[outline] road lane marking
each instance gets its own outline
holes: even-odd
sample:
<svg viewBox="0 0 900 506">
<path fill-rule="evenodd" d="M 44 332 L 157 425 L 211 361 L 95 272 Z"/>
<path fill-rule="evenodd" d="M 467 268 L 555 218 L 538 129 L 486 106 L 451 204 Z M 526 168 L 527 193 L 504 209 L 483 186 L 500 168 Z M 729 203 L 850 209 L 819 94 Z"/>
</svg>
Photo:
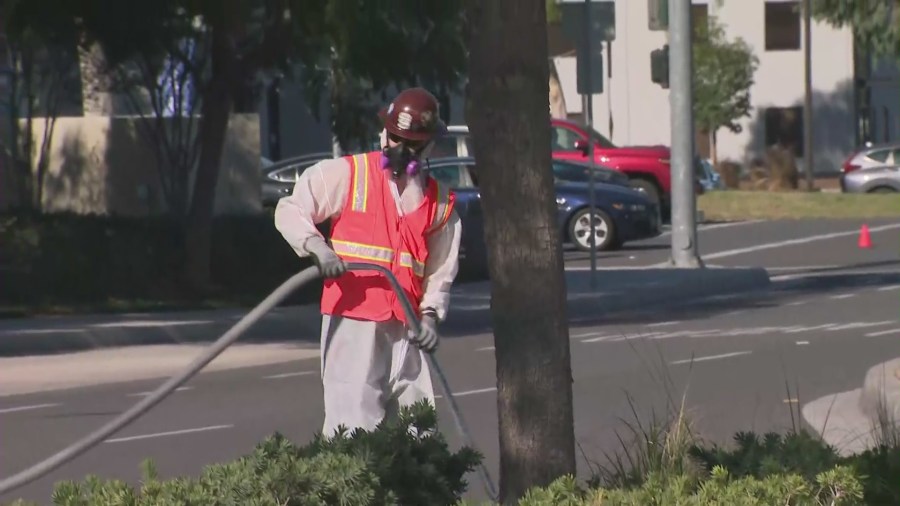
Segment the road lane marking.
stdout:
<svg viewBox="0 0 900 506">
<path fill-rule="evenodd" d="M 888 321 L 870 322 L 859 322 L 840 325 L 827 329 L 828 331 L 849 330 L 847 329 L 862 328 L 880 326 L 889 325 L 898 323 L 898 320 L 886 320 Z"/>
<path fill-rule="evenodd" d="M 316 374 L 319 371 L 302 371 L 300 372 L 284 373 L 268 376 L 266 376 L 262 379 L 278 379 Z"/>
<path fill-rule="evenodd" d="M 130 397 L 134 397 L 145 396 L 149 395 L 153 393 L 153 391 L 145 391 L 147 392 L 142 392 L 130 394 L 127 395 Z M 180 387 L 176 389 L 175 388 L 175 392 L 191 390 L 194 388 L 192 387 L 184 386 L 186 387 Z"/>
<path fill-rule="evenodd" d="M 594 337 L 599 336 L 603 334 L 603 332 L 595 331 L 591 331 L 593 332 L 589 332 L 577 334 L 570 336 L 570 338 L 575 339 L 585 338 L 590 337 Z"/>
<path fill-rule="evenodd" d="M 700 357 L 688 359 L 681 360 L 670 362 L 670 364 L 675 365 L 697 362 L 715 360 L 745 355 L 753 353 L 751 351 L 742 351 L 738 352 L 735 352 L 723 354 Z"/>
<path fill-rule="evenodd" d="M 580 342 L 584 343 L 588 343 L 601 342 L 614 339 L 617 336 L 601 336 L 592 338 L 588 339 L 585 339 Z"/>
<path fill-rule="evenodd" d="M 42 409 L 53 407 L 62 406 L 58 403 L 45 403 L 47 404 L 42 404 L 21 406 L 8 408 L 0 408 L 0 414 L 12 413 Z"/>
<path fill-rule="evenodd" d="M 496 347 L 492 346 L 488 346 L 486 347 L 479 348 L 475 351 L 494 351 Z"/>
<path fill-rule="evenodd" d="M 799 346 L 805 345 L 809 345 L 811 343 L 808 341 L 798 341 L 795 343 Z"/>
<path fill-rule="evenodd" d="M 722 251 L 703 255 L 704 261 L 720 258 L 730 257 L 748 253 L 752 253 L 765 250 L 779 248 L 831 239 L 858 235 L 859 229 L 854 230 L 809 236 L 795 239 L 759 244 L 753 246 Z M 880 226 L 872 227 L 868 230 L 872 233 L 896 229 L 900 228 L 900 224 L 889 224 Z M 662 262 L 651 267 L 662 267 L 668 265 L 668 262 Z"/>
<path fill-rule="evenodd" d="M 485 393 L 497 391 L 496 387 L 491 387 L 489 388 L 485 388 L 465 391 L 459 392 L 454 392 L 453 394 L 454 398 Z M 435 398 L 443 398 L 443 395 L 436 395 Z"/>
<path fill-rule="evenodd" d="M 856 297 L 858 295 L 855 293 L 852 293 L 848 294 L 843 294 L 830 296 L 831 299 L 844 299 Z"/>
<path fill-rule="evenodd" d="M 219 430 L 234 428 L 233 424 L 227 425 L 218 425 L 195 428 L 147 434 L 132 436 L 104 440 L 105 443 L 115 443 L 171 436 Z"/>
<path fill-rule="evenodd" d="M 656 328 L 654 327 L 659 327 L 676 325 L 682 323 L 679 321 L 667 321 L 663 322 L 648 324 L 647 327 Z"/>
<path fill-rule="evenodd" d="M 788 303 L 787 306 L 799 306 L 804 305 L 808 303 L 808 301 L 793 301 L 795 302 Z"/>
<path fill-rule="evenodd" d="M 864 335 L 867 337 L 876 337 L 885 335 L 900 334 L 900 328 L 892 329 L 874 332 L 868 333 Z"/>
<path fill-rule="evenodd" d="M 890 286 L 886 286 L 878 288 L 878 291 L 891 291 L 900 289 L 900 285 L 888 285 Z"/>
</svg>

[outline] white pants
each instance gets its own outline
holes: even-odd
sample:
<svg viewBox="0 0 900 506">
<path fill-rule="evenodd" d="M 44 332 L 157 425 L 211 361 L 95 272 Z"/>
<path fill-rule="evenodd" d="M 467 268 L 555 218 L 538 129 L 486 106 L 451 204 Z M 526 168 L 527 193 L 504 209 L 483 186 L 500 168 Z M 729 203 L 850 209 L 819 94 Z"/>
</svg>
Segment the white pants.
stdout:
<svg viewBox="0 0 900 506">
<path fill-rule="evenodd" d="M 405 338 L 410 331 L 403 323 L 397 320 L 382 322 L 361 321 L 337 316 L 323 315 L 321 335 L 321 375 L 323 383 L 325 416 L 322 434 L 327 438 L 332 436 L 340 425 L 347 427 L 349 433 L 358 427 L 371 431 L 386 417 L 396 416 L 399 407 L 410 405 L 425 399 L 434 405 L 434 393 L 427 361 L 422 351 Z"/>
</svg>

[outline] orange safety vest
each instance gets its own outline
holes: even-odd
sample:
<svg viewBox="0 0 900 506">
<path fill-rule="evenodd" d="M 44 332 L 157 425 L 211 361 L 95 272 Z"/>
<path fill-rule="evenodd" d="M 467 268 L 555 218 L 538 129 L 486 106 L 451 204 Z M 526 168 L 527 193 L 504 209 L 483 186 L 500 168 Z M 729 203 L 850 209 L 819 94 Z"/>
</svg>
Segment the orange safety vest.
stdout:
<svg viewBox="0 0 900 506">
<path fill-rule="evenodd" d="M 399 214 L 390 186 L 387 174 L 380 166 L 380 152 L 375 152 L 343 157 L 351 164 L 351 184 L 344 208 L 332 222 L 330 242 L 336 254 L 346 262 L 360 262 L 377 264 L 390 269 L 415 309 L 418 310 L 422 295 L 425 266 L 429 253 L 426 238 L 446 224 L 455 203 L 455 196 L 447 186 L 430 177 L 422 203 L 412 212 L 403 216 Z M 347 271 L 341 277 L 325 279 L 321 305 L 321 313 L 371 321 L 384 321 L 395 318 L 407 324 L 407 318 L 397 297 L 387 278 L 378 271 Z"/>
</svg>

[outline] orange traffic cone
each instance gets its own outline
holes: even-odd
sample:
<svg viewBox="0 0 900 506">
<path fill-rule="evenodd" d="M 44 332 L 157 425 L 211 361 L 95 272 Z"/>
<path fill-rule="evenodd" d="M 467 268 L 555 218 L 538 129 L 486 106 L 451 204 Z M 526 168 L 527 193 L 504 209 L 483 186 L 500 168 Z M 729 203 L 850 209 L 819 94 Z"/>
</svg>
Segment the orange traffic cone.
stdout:
<svg viewBox="0 0 900 506">
<path fill-rule="evenodd" d="M 869 229 L 867 225 L 863 224 L 861 228 L 858 243 L 858 247 L 864 249 L 871 248 L 872 246 Z"/>
</svg>

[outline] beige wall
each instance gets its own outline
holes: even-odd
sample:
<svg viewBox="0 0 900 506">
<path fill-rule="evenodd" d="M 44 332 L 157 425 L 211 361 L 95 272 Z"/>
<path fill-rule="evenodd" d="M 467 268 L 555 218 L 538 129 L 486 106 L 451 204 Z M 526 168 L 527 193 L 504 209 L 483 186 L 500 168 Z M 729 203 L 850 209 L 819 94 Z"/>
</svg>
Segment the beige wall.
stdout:
<svg viewBox="0 0 900 506">
<path fill-rule="evenodd" d="M 158 214 L 165 211 L 164 197 L 160 190 L 159 175 L 153 150 L 139 133 L 136 122 L 142 120 L 131 117 L 85 116 L 58 119 L 55 126 L 50 165 L 44 181 L 43 207 L 45 211 L 71 211 L 79 213 L 134 215 Z M 256 114 L 232 115 L 225 144 L 217 188 L 215 213 L 245 214 L 261 212 L 260 189 L 259 120 Z M 35 118 L 34 135 L 38 143 L 43 136 L 44 124 L 43 118 Z M 10 195 L 4 195 L 0 202 L 10 202 Z"/>
</svg>

